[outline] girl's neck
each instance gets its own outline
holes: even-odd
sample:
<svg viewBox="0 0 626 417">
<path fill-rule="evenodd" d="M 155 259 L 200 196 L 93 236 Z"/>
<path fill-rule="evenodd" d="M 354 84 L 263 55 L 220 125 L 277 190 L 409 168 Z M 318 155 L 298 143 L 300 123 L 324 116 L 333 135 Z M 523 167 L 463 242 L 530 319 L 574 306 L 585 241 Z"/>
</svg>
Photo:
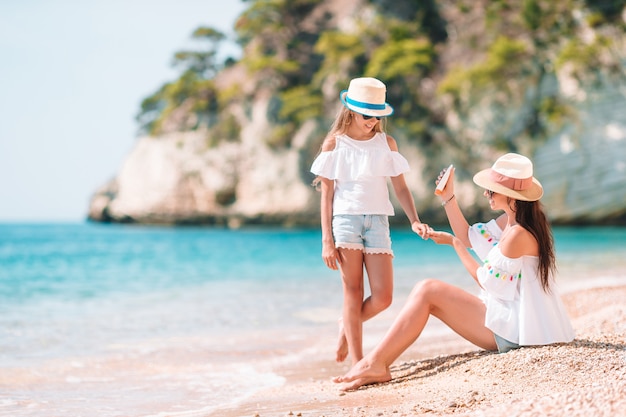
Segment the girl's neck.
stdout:
<svg viewBox="0 0 626 417">
<path fill-rule="evenodd" d="M 357 129 L 351 129 L 349 128 L 345 133 L 346 135 L 352 139 L 359 141 L 364 141 L 372 139 L 376 134 L 377 132 L 374 130 L 367 132 L 360 131 Z"/>
</svg>

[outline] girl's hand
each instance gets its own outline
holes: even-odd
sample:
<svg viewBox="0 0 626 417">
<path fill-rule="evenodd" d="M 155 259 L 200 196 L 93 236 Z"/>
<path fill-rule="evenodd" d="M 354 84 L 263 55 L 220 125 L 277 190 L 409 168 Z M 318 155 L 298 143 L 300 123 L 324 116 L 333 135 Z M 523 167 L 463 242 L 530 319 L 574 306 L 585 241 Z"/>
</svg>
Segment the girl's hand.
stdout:
<svg viewBox="0 0 626 417">
<path fill-rule="evenodd" d="M 341 264 L 341 258 L 339 253 L 334 244 L 335 243 L 323 243 L 322 253 L 322 257 L 324 262 L 327 266 L 329 268 L 333 270 L 338 270 L 338 264 Z"/>
<path fill-rule="evenodd" d="M 418 222 L 420 221 L 416 221 L 411 224 L 411 226 L 412 230 L 417 234 L 424 239 L 428 239 L 430 234 L 433 230 L 431 227 L 424 223 Z"/>
<path fill-rule="evenodd" d="M 439 231 L 432 231 L 429 236 L 431 240 L 438 244 L 452 245 L 455 237 L 451 234 L 447 232 Z"/>
</svg>

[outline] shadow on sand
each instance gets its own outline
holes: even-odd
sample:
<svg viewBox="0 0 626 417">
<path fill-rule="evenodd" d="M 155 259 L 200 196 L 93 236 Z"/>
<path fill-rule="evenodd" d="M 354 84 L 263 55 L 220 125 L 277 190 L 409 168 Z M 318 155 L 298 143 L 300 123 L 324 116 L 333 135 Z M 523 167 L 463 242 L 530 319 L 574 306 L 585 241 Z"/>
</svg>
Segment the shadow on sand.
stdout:
<svg viewBox="0 0 626 417">
<path fill-rule="evenodd" d="M 489 356 L 498 356 L 507 354 L 499 354 L 494 351 L 488 351 L 480 350 L 457 354 L 447 355 L 421 360 L 409 361 L 394 365 L 390 369 L 393 376 L 393 380 L 386 382 L 363 386 L 359 389 L 367 389 L 372 387 L 390 384 L 400 384 L 409 381 L 422 379 L 434 376 L 441 373 L 446 372 L 458 367 Z M 545 349 L 552 349 L 559 346 L 577 349 L 588 349 L 608 351 L 626 351 L 626 343 L 612 343 L 586 339 L 576 339 L 569 343 L 565 343 L 542 346 L 527 346 L 516 350 L 530 352 L 540 357 Z"/>
</svg>

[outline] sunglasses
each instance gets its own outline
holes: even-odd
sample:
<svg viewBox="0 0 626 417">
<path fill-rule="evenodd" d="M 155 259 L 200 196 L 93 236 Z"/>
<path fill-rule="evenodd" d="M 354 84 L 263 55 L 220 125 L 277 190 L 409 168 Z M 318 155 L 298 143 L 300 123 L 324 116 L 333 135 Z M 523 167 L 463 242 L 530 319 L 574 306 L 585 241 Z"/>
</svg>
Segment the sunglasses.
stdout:
<svg viewBox="0 0 626 417">
<path fill-rule="evenodd" d="M 378 117 L 366 115 L 361 114 L 361 115 L 364 120 L 368 120 L 374 117 L 377 119 L 375 120 L 381 120 L 381 117 Z"/>
</svg>

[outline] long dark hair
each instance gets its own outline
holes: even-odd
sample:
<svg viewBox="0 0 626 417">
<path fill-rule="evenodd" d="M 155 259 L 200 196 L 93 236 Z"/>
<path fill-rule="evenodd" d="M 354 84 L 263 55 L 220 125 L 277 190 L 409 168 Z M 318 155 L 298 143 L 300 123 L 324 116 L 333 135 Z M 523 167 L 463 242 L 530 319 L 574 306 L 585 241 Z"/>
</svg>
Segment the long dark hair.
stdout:
<svg viewBox="0 0 626 417">
<path fill-rule="evenodd" d="M 540 201 L 528 201 L 516 200 L 515 207 L 515 221 L 531 233 L 537 241 L 539 246 L 539 260 L 538 271 L 540 276 L 542 288 L 546 292 L 550 292 L 550 282 L 556 272 L 556 261 L 553 236 L 551 230 L 547 217 L 544 212 Z"/>
</svg>

